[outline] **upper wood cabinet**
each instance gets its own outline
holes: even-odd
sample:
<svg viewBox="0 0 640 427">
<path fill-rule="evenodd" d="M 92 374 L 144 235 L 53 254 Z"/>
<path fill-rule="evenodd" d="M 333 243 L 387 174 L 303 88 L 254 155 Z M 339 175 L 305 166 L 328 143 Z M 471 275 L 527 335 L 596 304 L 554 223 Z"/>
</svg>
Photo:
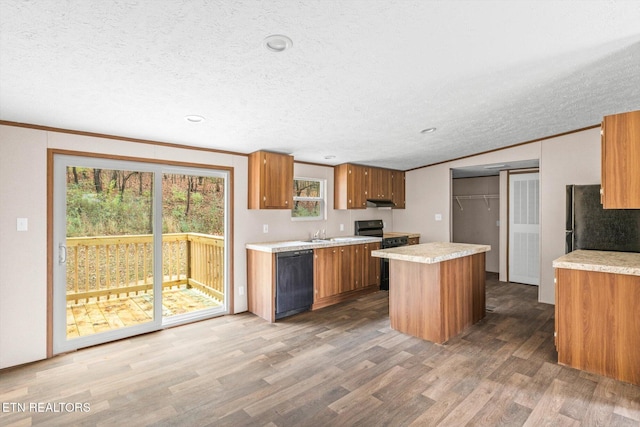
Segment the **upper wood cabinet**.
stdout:
<svg viewBox="0 0 640 427">
<path fill-rule="evenodd" d="M 601 201 L 605 209 L 640 209 L 640 111 L 636 111 L 603 117 L 601 134 L 602 148 L 601 159 L 602 163 L 601 174 L 602 179 L 601 190 Z"/>
<path fill-rule="evenodd" d="M 369 197 L 368 193 L 369 181 L 369 167 L 352 164 L 342 164 L 334 167 L 334 209 L 366 209 L 366 201 Z"/>
<path fill-rule="evenodd" d="M 381 168 L 370 167 L 346 163 L 334 167 L 334 209 L 366 209 L 368 199 L 391 200 L 396 204 L 395 208 L 405 208 L 405 187 L 404 172 Z"/>
<path fill-rule="evenodd" d="M 392 190 L 391 199 L 394 204 L 394 208 L 399 209 L 406 209 L 405 192 L 405 172 L 393 170 L 391 174 L 392 184 Z"/>
<path fill-rule="evenodd" d="M 392 171 L 388 169 L 378 168 L 370 168 L 369 193 L 369 198 L 374 199 L 391 200 L 392 187 L 391 178 Z"/>
<path fill-rule="evenodd" d="M 289 155 L 262 151 L 257 151 L 249 155 L 249 172 L 248 209 L 291 209 L 293 202 L 293 157 Z"/>
</svg>

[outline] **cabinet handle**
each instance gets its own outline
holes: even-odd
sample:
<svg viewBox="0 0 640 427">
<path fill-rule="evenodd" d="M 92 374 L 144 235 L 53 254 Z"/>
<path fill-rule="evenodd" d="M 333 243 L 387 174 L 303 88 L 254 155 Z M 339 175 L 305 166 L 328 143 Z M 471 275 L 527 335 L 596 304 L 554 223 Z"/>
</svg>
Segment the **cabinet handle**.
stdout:
<svg viewBox="0 0 640 427">
<path fill-rule="evenodd" d="M 285 205 L 288 205 L 288 201 L 289 200 L 285 201 Z"/>
</svg>

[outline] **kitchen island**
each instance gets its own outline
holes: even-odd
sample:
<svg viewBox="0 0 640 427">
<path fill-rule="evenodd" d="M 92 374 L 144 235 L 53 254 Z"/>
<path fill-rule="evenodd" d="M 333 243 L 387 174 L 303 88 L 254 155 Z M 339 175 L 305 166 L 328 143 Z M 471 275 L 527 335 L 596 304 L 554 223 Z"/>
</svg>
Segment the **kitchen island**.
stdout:
<svg viewBox="0 0 640 427">
<path fill-rule="evenodd" d="M 574 368 L 628 382 L 636 385 L 640 385 L 640 310 L 640 253 L 587 250 L 576 250 L 553 261 L 556 278 L 555 337 L 559 363 Z"/>
<path fill-rule="evenodd" d="M 389 315 L 392 328 L 404 333 L 437 343 L 442 343 L 459 334 L 462 330 L 484 318 L 485 314 L 485 252 L 491 250 L 491 246 L 457 243 L 436 242 L 416 245 L 372 251 L 371 256 L 390 259 L 389 300 Z"/>
</svg>

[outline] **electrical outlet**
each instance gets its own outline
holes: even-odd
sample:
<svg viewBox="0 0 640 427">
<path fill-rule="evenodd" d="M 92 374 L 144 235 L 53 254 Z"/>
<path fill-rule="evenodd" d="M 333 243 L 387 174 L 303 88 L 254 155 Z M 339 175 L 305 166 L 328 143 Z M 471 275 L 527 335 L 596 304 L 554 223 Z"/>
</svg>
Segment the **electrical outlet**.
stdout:
<svg viewBox="0 0 640 427">
<path fill-rule="evenodd" d="M 342 231 L 344 231 L 344 224 L 340 224 L 339 226 L 339 230 Z"/>
<path fill-rule="evenodd" d="M 435 221 L 442 221 L 442 214 L 435 214 Z"/>
<path fill-rule="evenodd" d="M 267 233 L 269 232 L 268 225 L 269 224 L 263 224 L 263 233 Z"/>
</svg>

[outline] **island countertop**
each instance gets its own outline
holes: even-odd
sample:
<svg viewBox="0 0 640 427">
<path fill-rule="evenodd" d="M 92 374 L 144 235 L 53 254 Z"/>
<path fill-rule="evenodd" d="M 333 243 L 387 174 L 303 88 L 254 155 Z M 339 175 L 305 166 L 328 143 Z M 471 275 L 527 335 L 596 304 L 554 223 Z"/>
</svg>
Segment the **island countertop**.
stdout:
<svg viewBox="0 0 640 427">
<path fill-rule="evenodd" d="M 432 264 L 485 252 L 490 251 L 491 247 L 487 245 L 441 242 L 433 242 L 428 243 L 371 251 L 371 256 L 382 258 L 428 264 Z"/>
<path fill-rule="evenodd" d="M 576 250 L 560 257 L 553 261 L 553 268 L 559 268 L 619 274 L 640 276 L 640 253 L 606 251 L 586 250 Z"/>
</svg>

